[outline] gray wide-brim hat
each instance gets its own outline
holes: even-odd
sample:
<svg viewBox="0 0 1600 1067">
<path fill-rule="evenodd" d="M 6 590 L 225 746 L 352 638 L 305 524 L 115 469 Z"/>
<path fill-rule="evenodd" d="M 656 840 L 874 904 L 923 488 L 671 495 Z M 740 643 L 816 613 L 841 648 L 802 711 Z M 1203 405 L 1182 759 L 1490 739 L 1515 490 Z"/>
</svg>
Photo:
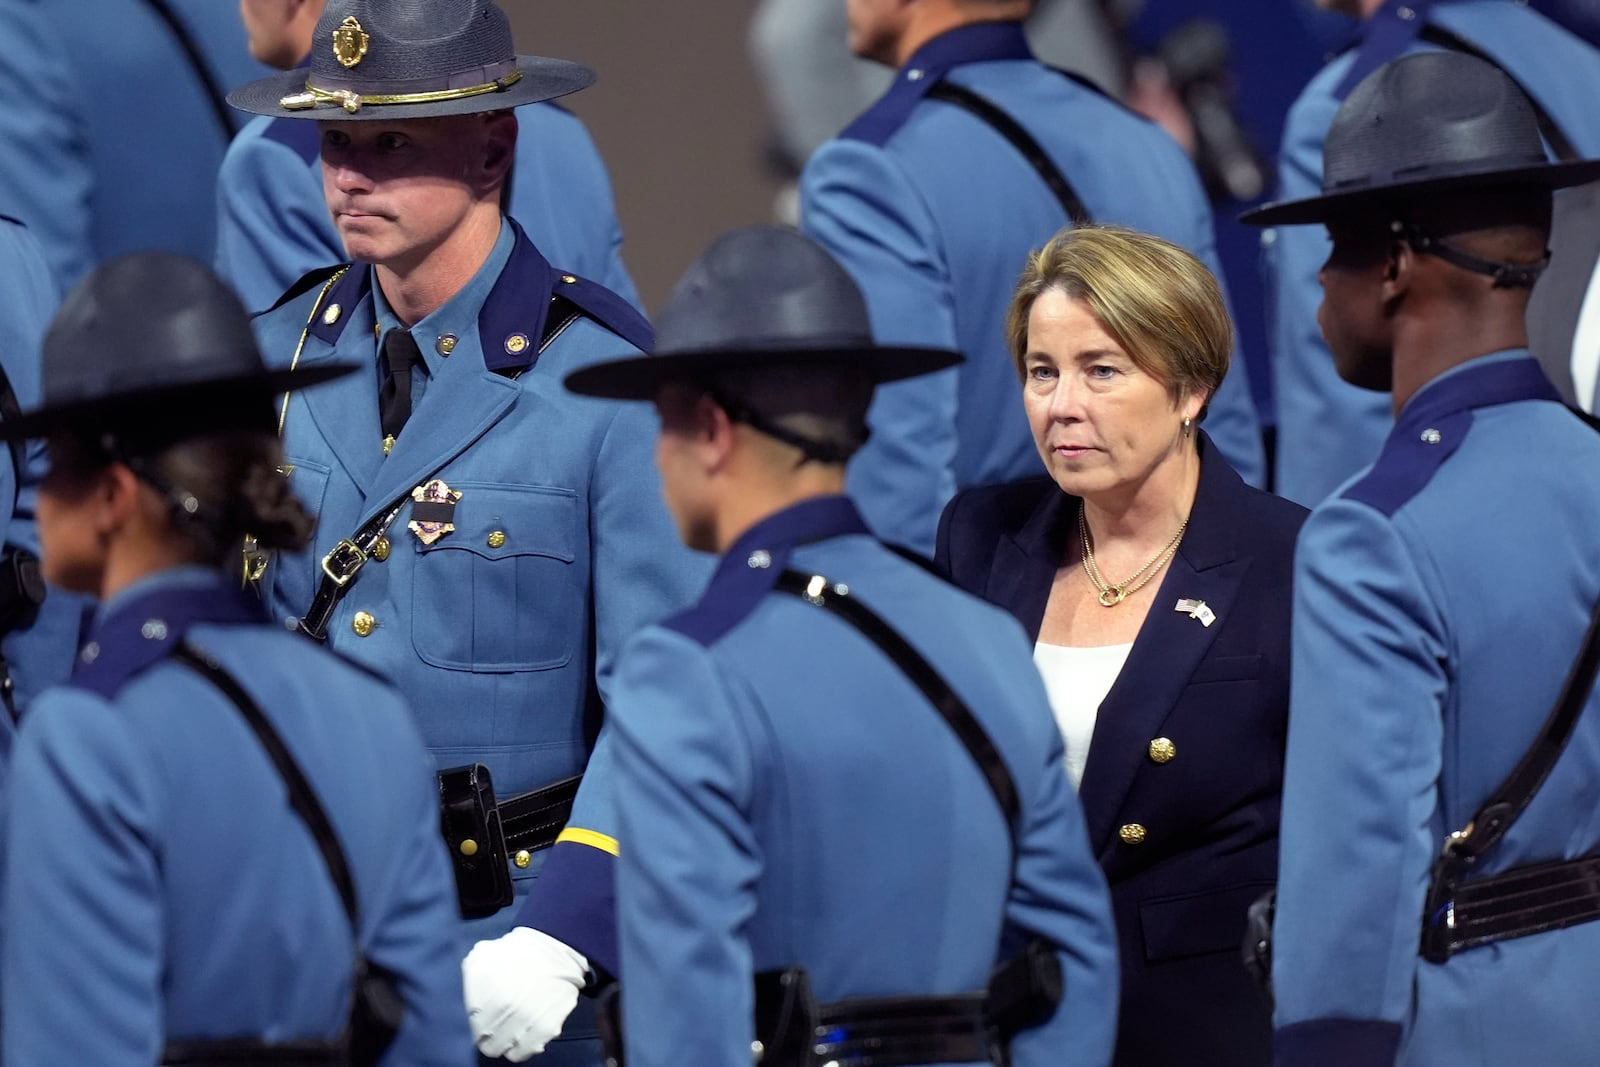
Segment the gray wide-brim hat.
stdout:
<svg viewBox="0 0 1600 1067">
<path fill-rule="evenodd" d="M 1459 51 L 1414 53 L 1388 62 L 1361 81 L 1337 111 L 1324 142 L 1324 177 L 1320 196 L 1268 204 L 1239 216 L 1241 222 L 1259 226 L 1316 223 L 1362 207 L 1431 192 L 1452 192 L 1499 185 L 1551 190 L 1600 179 L 1600 159 L 1551 164 L 1546 155 L 1535 108 L 1513 80 L 1493 64 Z"/>
<path fill-rule="evenodd" d="M 187 257 L 167 252 L 140 252 L 110 260 L 94 269 L 64 300 L 45 335 L 42 358 L 42 405 L 15 418 L 0 420 L 0 441 L 43 436 L 62 430 L 85 431 L 130 428 L 141 434 L 165 435 L 170 439 L 236 422 L 242 407 L 256 404 L 269 417 L 272 395 L 306 387 L 355 371 L 353 365 L 321 365 L 294 370 L 267 370 L 256 345 L 248 314 L 238 297 L 207 267 Z"/>
<path fill-rule="evenodd" d="M 654 353 L 595 364 L 567 375 L 565 386 L 575 393 L 612 399 L 651 400 L 665 383 L 711 382 L 723 373 L 773 367 L 851 370 L 868 374 L 875 385 L 934 372 L 962 362 L 960 353 L 945 349 L 874 344 L 865 298 L 846 270 L 822 247 L 793 228 L 769 225 L 736 229 L 717 239 L 682 278 L 658 317 Z"/>
<path fill-rule="evenodd" d="M 467 115 L 500 110 L 568 95 L 594 83 L 596 74 L 587 66 L 563 60 L 516 53 L 509 22 L 503 11 L 489 0 L 330 0 L 317 24 L 309 66 L 245 84 L 227 96 L 234 108 L 271 117 L 331 120 L 389 120 Z"/>
</svg>

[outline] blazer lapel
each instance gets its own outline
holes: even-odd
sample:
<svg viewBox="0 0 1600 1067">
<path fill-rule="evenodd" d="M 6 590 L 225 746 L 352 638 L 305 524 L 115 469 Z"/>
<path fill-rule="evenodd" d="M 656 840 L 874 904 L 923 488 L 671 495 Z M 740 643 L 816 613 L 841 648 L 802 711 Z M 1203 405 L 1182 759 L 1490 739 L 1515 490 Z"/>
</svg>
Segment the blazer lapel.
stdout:
<svg viewBox="0 0 1600 1067">
<path fill-rule="evenodd" d="M 1202 472 L 1188 530 L 1159 587 L 1122 670 L 1100 707 L 1080 791 L 1091 841 L 1098 855 L 1109 845 L 1117 815 L 1138 771 L 1148 758 L 1148 747 L 1229 617 L 1248 558 L 1238 558 L 1231 533 L 1233 497 L 1242 491 L 1242 483 L 1206 440 L 1202 446 Z M 1218 620 L 1211 627 L 1175 608 L 1179 599 L 1203 600 Z"/>
<path fill-rule="evenodd" d="M 1050 592 L 1065 551 L 1064 531 L 1072 529 L 1079 501 L 1051 485 L 1047 486 L 1044 496 L 1026 523 L 1015 532 L 999 540 L 991 567 L 985 598 L 1005 607 L 1024 624 L 1031 642 L 1037 642 Z"/>
</svg>

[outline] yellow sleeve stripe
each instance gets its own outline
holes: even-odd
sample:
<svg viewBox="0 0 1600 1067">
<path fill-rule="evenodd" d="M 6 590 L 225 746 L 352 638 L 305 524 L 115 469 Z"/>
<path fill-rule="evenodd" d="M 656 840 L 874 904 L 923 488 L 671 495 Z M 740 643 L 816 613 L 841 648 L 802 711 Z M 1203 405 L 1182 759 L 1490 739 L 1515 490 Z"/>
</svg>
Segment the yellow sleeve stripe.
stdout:
<svg viewBox="0 0 1600 1067">
<path fill-rule="evenodd" d="M 561 832 L 555 843 L 571 842 L 588 846 L 606 852 L 613 856 L 619 856 L 619 845 L 615 838 L 587 829 L 568 827 Z"/>
</svg>

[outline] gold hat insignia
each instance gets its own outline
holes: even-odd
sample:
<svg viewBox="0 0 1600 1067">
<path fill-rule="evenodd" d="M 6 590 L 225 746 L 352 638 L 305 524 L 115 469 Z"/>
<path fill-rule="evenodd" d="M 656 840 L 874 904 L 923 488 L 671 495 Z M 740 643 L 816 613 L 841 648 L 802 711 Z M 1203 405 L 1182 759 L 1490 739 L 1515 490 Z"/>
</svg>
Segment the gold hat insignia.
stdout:
<svg viewBox="0 0 1600 1067">
<path fill-rule="evenodd" d="M 346 68 L 352 68 L 359 64 L 368 52 L 370 38 L 354 16 L 347 16 L 341 24 L 333 32 L 334 54 L 340 64 Z"/>
</svg>

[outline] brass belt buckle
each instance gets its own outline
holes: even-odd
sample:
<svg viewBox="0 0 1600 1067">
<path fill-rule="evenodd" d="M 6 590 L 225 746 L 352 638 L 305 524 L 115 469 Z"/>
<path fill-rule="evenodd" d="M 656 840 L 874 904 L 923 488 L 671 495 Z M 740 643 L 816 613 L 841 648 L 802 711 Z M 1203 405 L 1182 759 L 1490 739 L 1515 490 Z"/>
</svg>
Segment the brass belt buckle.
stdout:
<svg viewBox="0 0 1600 1067">
<path fill-rule="evenodd" d="M 338 587 L 342 587 L 350 582 L 367 560 L 367 555 L 353 540 L 345 539 L 338 543 L 322 560 L 322 572 Z"/>
</svg>

